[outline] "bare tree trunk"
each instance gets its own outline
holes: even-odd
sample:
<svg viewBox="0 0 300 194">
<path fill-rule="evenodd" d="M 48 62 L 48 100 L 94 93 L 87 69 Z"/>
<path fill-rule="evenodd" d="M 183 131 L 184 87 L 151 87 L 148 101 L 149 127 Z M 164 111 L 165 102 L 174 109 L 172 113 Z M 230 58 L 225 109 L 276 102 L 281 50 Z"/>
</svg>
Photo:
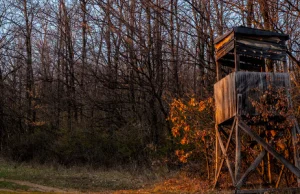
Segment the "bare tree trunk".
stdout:
<svg viewBox="0 0 300 194">
<path fill-rule="evenodd" d="M 4 87 L 2 71 L 2 67 L 0 66 L 0 152 L 1 151 L 3 150 L 4 138 L 5 131 L 4 120 Z M 3 64 L 0 64 L 1 65 Z"/>
<path fill-rule="evenodd" d="M 111 0 L 109 0 L 107 1 L 106 12 L 106 18 L 107 22 L 106 37 L 105 42 L 106 40 L 107 50 L 107 59 L 108 73 L 108 77 L 110 81 L 112 81 L 113 73 L 112 60 L 112 53 L 111 36 L 111 30 L 113 26 L 112 27 L 111 14 Z"/>
<path fill-rule="evenodd" d="M 78 115 L 76 103 L 76 97 L 75 82 L 74 61 L 74 54 L 72 38 L 71 23 L 70 18 L 68 15 L 66 6 L 64 0 L 61 0 L 60 4 L 62 11 L 62 21 L 63 26 L 62 26 L 64 38 L 65 50 L 65 55 L 66 61 L 64 62 L 65 64 L 65 75 L 67 102 L 67 117 L 68 129 L 72 131 L 73 127 L 73 117 L 77 122 L 78 120 Z"/>
<path fill-rule="evenodd" d="M 86 9 L 87 4 L 87 0 L 80 0 L 82 16 L 82 54 L 81 59 L 82 63 L 81 70 L 81 78 L 80 83 L 82 91 L 85 91 L 85 84 L 84 80 L 86 72 L 87 48 L 87 29 L 88 25 L 86 17 L 87 11 L 87 7 Z M 81 100 L 80 110 L 79 115 L 81 123 L 83 120 L 83 95 L 80 100 Z"/>
<path fill-rule="evenodd" d="M 216 11 L 217 23 L 216 28 L 217 26 L 217 33 L 219 36 L 223 34 L 223 26 L 224 26 L 223 22 L 224 10 L 223 10 L 224 8 L 223 1 L 220 1 L 214 0 L 214 6 Z"/>
<path fill-rule="evenodd" d="M 129 78 L 130 88 L 129 97 L 131 104 L 131 111 L 135 113 L 137 113 L 136 95 L 135 82 L 135 77 L 136 75 L 134 69 L 138 68 L 137 67 L 137 60 L 135 55 L 134 46 L 134 42 L 132 41 L 130 41 L 128 45 L 128 50 L 129 56 L 128 61 L 130 65 L 128 71 L 129 69 Z M 134 34 L 135 32 L 136 27 L 135 24 L 136 16 L 135 18 L 136 6 L 136 0 L 131 0 L 130 3 L 130 8 L 129 26 L 126 32 L 129 34 L 129 38 L 133 40 L 135 36 Z M 137 114 L 135 115 L 139 115 L 140 116 L 141 115 Z"/>
<path fill-rule="evenodd" d="M 60 127 L 60 120 L 62 108 L 61 98 L 63 94 L 62 83 L 62 77 L 64 60 L 63 51 L 64 44 L 63 43 L 64 32 L 63 27 L 63 20 L 62 5 L 60 4 L 64 3 L 60 1 L 59 3 L 59 7 L 58 22 L 57 20 L 58 26 L 58 34 L 59 34 L 57 46 L 57 74 L 56 72 L 57 80 L 56 94 L 55 96 L 56 98 L 55 107 L 56 117 L 55 126 L 58 130 Z"/>
<path fill-rule="evenodd" d="M 259 3 L 260 9 L 264 22 L 264 29 L 267 30 L 273 30 L 272 28 L 270 14 L 270 8 L 267 0 L 260 0 L 258 1 Z"/>
<path fill-rule="evenodd" d="M 176 38 L 175 33 L 175 31 L 178 38 L 180 36 L 178 28 L 179 28 L 178 19 L 178 0 L 171 0 L 170 7 L 171 7 L 170 18 L 170 30 L 171 52 L 172 76 L 173 90 L 173 94 L 178 97 L 180 96 L 180 87 L 178 71 L 179 71 L 178 62 L 178 42 Z"/>
<path fill-rule="evenodd" d="M 247 14 L 246 18 L 247 22 L 247 27 L 251 27 L 254 19 L 254 15 L 253 8 L 254 4 L 253 0 L 247 0 Z"/>
<path fill-rule="evenodd" d="M 26 29 L 25 39 L 26 53 L 26 89 L 27 109 L 27 120 L 29 123 L 28 128 L 29 132 L 32 132 L 32 125 L 35 121 L 36 113 L 33 106 L 33 98 L 35 97 L 34 82 L 33 74 L 32 59 L 32 44 L 31 40 L 32 26 L 33 15 L 32 14 L 30 19 L 29 14 L 27 8 L 27 2 L 28 1 L 24 0 L 23 3 L 25 21 Z"/>
<path fill-rule="evenodd" d="M 204 78 L 205 72 L 204 74 L 205 62 L 205 44 L 206 46 L 205 35 L 206 33 L 204 29 L 205 29 L 206 23 L 205 25 L 204 12 L 204 5 L 202 1 L 199 1 L 199 3 L 194 2 L 198 9 L 198 13 L 194 8 L 193 11 L 193 15 L 196 22 L 195 26 L 196 28 L 197 37 L 196 52 L 195 62 L 194 73 L 194 88 L 195 94 L 201 98 L 203 98 L 205 86 L 204 83 Z M 199 69 L 199 75 L 196 74 L 197 66 Z M 199 91 L 199 93 L 196 92 Z"/>
<path fill-rule="evenodd" d="M 264 22 L 264 29 L 267 30 L 274 31 L 273 24 L 272 26 L 271 19 L 271 14 L 270 5 L 270 1 L 264 0 L 259 0 L 260 11 L 261 11 Z M 270 60 L 271 59 L 266 59 L 265 62 L 266 66 L 266 70 L 269 72 L 273 72 L 273 69 L 274 61 Z"/>
</svg>

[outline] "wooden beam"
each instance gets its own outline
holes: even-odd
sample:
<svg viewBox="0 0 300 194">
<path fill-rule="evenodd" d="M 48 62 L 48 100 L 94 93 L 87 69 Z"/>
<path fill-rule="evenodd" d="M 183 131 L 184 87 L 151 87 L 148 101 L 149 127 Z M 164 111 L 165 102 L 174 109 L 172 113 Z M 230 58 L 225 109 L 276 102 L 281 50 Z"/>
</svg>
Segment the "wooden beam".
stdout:
<svg viewBox="0 0 300 194">
<path fill-rule="evenodd" d="M 243 55 L 251 57 L 266 58 L 268 58 L 272 60 L 283 61 L 285 60 L 286 56 L 286 51 L 284 50 L 275 50 L 272 52 L 267 49 L 262 49 L 258 47 L 252 47 L 244 45 L 239 44 L 237 45 L 236 46 L 237 54 Z"/>
<path fill-rule="evenodd" d="M 231 41 L 231 42 L 226 45 L 226 46 L 221 48 L 217 51 L 215 56 L 216 60 L 218 60 L 225 56 L 234 49 L 234 41 Z"/>
<path fill-rule="evenodd" d="M 229 143 L 230 145 L 232 135 L 234 130 L 234 128 L 236 124 L 236 118 L 235 116 L 233 123 L 229 136 L 227 140 L 226 146 L 225 150 L 227 154 L 227 151 L 229 147 Z M 224 160 L 225 160 L 223 157 L 222 159 L 219 166 L 217 170 L 217 173 L 215 178 L 215 182 L 213 188 L 215 188 L 217 184 L 219 176 L 221 172 L 221 170 L 223 166 Z"/>
<path fill-rule="evenodd" d="M 297 121 L 295 117 L 293 118 L 294 120 L 294 124 L 296 128 L 296 131 L 299 135 L 300 133 L 300 129 Z"/>
<path fill-rule="evenodd" d="M 235 71 L 239 71 L 240 69 L 240 57 L 237 51 L 236 45 L 236 41 L 235 40 L 234 54 L 235 67 Z"/>
<path fill-rule="evenodd" d="M 266 153 L 266 152 L 264 149 L 258 156 L 255 160 L 245 172 L 241 177 L 239 181 L 237 182 L 236 187 L 238 189 L 242 188 L 241 187 L 245 182 L 248 176 L 251 172 L 255 170 L 255 168 L 259 165 Z"/>
<path fill-rule="evenodd" d="M 253 48 L 257 48 L 263 50 L 267 50 L 267 52 L 273 52 L 278 50 L 285 51 L 286 49 L 286 45 L 284 44 L 279 44 L 276 42 L 270 42 L 262 40 L 257 40 L 245 38 L 241 39 L 241 38 L 237 41 L 238 45 L 241 45 L 245 47 Z"/>
<path fill-rule="evenodd" d="M 297 145 L 298 145 L 298 139 L 296 130 L 296 126 L 295 125 L 292 129 L 291 133 L 292 135 L 292 142 L 294 150 L 294 157 L 295 165 L 299 170 L 300 166 L 300 156 L 299 149 Z M 300 177 L 298 177 L 297 180 L 298 187 L 300 187 Z"/>
<path fill-rule="evenodd" d="M 228 43 L 232 40 L 233 40 L 234 36 L 234 33 L 230 33 L 230 34 L 227 35 L 229 36 L 224 37 L 222 40 L 215 44 L 215 50 L 219 51 L 217 50 L 221 49 L 219 48 L 226 47 Z"/>
<path fill-rule="evenodd" d="M 240 138 L 239 123 L 239 116 L 241 115 L 242 103 L 242 94 L 237 94 L 237 118 L 236 123 L 237 121 L 236 128 L 236 138 L 235 136 L 236 144 L 236 148 L 235 165 L 235 180 L 238 180 L 239 178 L 239 174 L 241 162 L 241 142 Z"/>
<path fill-rule="evenodd" d="M 225 158 L 226 162 L 230 175 L 232 179 L 233 184 L 234 186 L 236 182 L 235 181 L 234 175 L 231 167 L 230 161 L 229 161 L 225 147 L 224 147 L 222 139 L 218 130 L 216 130 L 217 132 L 217 139 L 218 137 L 220 147 Z"/>
<path fill-rule="evenodd" d="M 221 63 L 218 59 L 216 62 L 216 78 L 218 82 L 222 77 L 221 72 Z"/>
<path fill-rule="evenodd" d="M 217 175 L 219 166 L 220 154 L 220 147 L 217 133 L 218 129 L 218 124 L 215 124 L 216 137 L 215 148 L 215 180 L 217 179 Z"/>
<path fill-rule="evenodd" d="M 282 61 L 282 64 L 284 72 L 287 73 L 288 71 L 287 62 L 286 61 Z"/>
<path fill-rule="evenodd" d="M 300 170 L 292 164 L 281 155 L 272 147 L 268 144 L 258 135 L 254 132 L 253 132 L 251 128 L 244 123 L 244 122 L 240 120 L 239 123 L 239 127 L 246 133 L 259 143 L 263 148 L 271 154 L 277 159 L 283 163 L 289 170 L 299 178 L 300 176 Z"/>
<path fill-rule="evenodd" d="M 278 188 L 283 174 L 284 169 L 284 165 L 282 165 L 278 179 L 276 183 L 275 188 Z"/>
<path fill-rule="evenodd" d="M 230 142 L 233 146 L 234 148 L 235 146 L 235 142 L 231 139 L 233 138 L 229 138 L 229 136 L 223 128 L 224 127 L 219 126 L 220 131 L 226 138 L 230 140 Z M 236 122 L 235 119 L 234 122 Z M 236 125 L 232 126 L 233 127 Z"/>
</svg>

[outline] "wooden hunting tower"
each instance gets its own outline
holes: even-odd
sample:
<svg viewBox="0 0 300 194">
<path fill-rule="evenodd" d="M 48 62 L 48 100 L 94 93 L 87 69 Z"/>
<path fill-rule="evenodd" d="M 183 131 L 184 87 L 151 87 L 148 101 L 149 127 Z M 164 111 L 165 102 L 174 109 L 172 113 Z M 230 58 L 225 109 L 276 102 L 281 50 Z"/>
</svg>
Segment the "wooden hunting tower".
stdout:
<svg viewBox="0 0 300 194">
<path fill-rule="evenodd" d="M 287 108 L 291 108 L 291 103 L 289 97 L 290 79 L 286 59 L 286 48 L 285 41 L 289 39 L 288 35 L 278 33 L 264 30 L 250 28 L 239 26 L 241 27 L 235 27 L 227 33 L 219 37 L 215 41 L 215 54 L 216 62 L 217 82 L 214 86 L 214 93 L 216 109 L 216 162 L 215 185 L 217 185 L 221 172 L 225 170 L 223 163 L 225 162 L 233 184 L 236 189 L 240 189 L 245 182 L 250 172 L 257 170 L 258 166 L 263 167 L 260 172 L 260 176 L 264 176 L 264 172 L 269 174 L 269 182 L 273 182 L 276 177 L 276 187 L 278 187 L 283 173 L 292 172 L 297 178 L 297 183 L 300 187 L 299 152 L 299 145 L 297 139 L 297 133 L 300 133 L 297 122 L 293 119 L 293 123 L 291 128 L 287 129 L 292 139 L 293 152 L 292 159 L 285 157 L 278 150 L 275 144 L 277 135 L 266 139 L 266 130 L 270 130 L 266 123 L 257 123 L 251 122 L 251 117 L 259 114 L 253 105 L 253 100 L 259 100 L 264 93 L 271 85 L 274 88 L 283 88 L 288 100 Z M 262 169 L 266 167 L 266 171 L 270 171 L 271 167 L 271 161 L 275 159 L 279 160 L 283 164 L 282 167 L 275 171 L 272 179 L 271 172 L 266 172 Z M 274 112 L 274 118 L 280 118 L 279 113 Z M 286 132 L 278 132 L 278 137 L 282 134 Z M 256 154 L 248 156 L 250 152 Z M 286 167 L 290 171 L 285 171 Z M 249 152 L 249 148 L 254 148 L 250 151 Z"/>
</svg>

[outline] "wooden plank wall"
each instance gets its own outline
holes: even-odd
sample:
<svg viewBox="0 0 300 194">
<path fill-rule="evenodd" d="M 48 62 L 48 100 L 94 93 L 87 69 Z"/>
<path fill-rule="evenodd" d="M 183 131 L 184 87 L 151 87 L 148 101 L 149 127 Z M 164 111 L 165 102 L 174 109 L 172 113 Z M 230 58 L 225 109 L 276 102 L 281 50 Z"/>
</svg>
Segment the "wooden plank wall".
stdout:
<svg viewBox="0 0 300 194">
<path fill-rule="evenodd" d="M 216 109 L 215 118 L 216 116 L 216 123 L 219 124 L 235 116 L 236 112 L 236 103 L 235 82 L 235 72 L 233 72 L 222 79 L 214 85 L 214 93 Z"/>
<path fill-rule="evenodd" d="M 290 78 L 288 73 L 276 73 L 256 72 L 238 71 L 230 74 L 222 79 L 214 85 L 214 95 L 215 99 L 216 111 L 215 115 L 217 124 L 220 124 L 229 119 L 235 116 L 237 109 L 236 100 L 237 94 L 242 94 L 242 110 L 241 115 L 246 116 L 247 114 L 254 115 L 256 114 L 255 110 L 252 105 L 250 98 L 257 100 L 267 89 L 270 84 L 276 88 L 282 87 L 286 88 L 287 93 L 290 86 Z"/>
<path fill-rule="evenodd" d="M 286 92 L 290 92 L 288 90 L 290 87 L 290 78 L 288 73 L 278 73 L 256 72 L 245 72 L 241 71 L 236 73 L 235 82 L 236 80 L 236 93 L 238 94 L 242 94 L 242 110 L 241 115 L 246 116 L 247 114 L 252 115 L 256 115 L 255 109 L 252 105 L 250 98 L 256 101 L 260 100 L 259 99 L 264 93 L 268 88 L 269 85 L 272 85 L 273 89 L 274 88 L 280 89 L 278 88 L 283 87 L 286 89 Z"/>
<path fill-rule="evenodd" d="M 277 37 L 269 37 L 241 36 L 236 36 L 236 46 L 238 53 L 238 54 L 242 55 L 255 57 L 260 58 L 268 58 L 274 60 L 282 61 L 286 61 L 286 48 L 285 41 Z"/>
<path fill-rule="evenodd" d="M 215 45 L 216 53 L 215 58 L 216 56 L 216 60 L 218 60 L 228 53 L 229 52 L 234 49 L 234 32 L 231 33 L 221 41 L 216 44 Z"/>
</svg>

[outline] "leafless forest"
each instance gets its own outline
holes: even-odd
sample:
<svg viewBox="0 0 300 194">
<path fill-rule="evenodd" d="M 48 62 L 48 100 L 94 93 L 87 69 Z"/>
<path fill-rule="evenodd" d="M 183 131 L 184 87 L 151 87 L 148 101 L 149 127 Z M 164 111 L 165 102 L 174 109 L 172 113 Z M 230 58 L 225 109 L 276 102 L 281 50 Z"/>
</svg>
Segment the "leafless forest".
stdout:
<svg viewBox="0 0 300 194">
<path fill-rule="evenodd" d="M 287 43 L 288 62 L 294 88 L 299 87 L 300 45 L 300 0 L 294 0 L 97 0 L 0 0 L 0 143 L 1 155 L 19 161 L 57 162 L 68 165 L 73 164 L 94 164 L 108 166 L 134 162 L 145 165 L 157 160 L 172 162 L 177 159 L 174 153 L 178 146 L 172 134 L 172 124 L 168 119 L 172 99 L 188 100 L 192 97 L 198 101 L 207 99 L 213 96 L 213 85 L 216 81 L 214 51 L 214 39 L 234 26 L 248 26 L 287 34 L 291 37 Z M 295 110 L 300 102 L 300 94 L 296 92 L 293 95 Z M 213 130 L 214 122 L 206 123 L 206 130 Z M 213 145 L 206 148 L 206 156 L 213 153 Z M 210 164 L 212 156 L 205 160 Z"/>
</svg>

